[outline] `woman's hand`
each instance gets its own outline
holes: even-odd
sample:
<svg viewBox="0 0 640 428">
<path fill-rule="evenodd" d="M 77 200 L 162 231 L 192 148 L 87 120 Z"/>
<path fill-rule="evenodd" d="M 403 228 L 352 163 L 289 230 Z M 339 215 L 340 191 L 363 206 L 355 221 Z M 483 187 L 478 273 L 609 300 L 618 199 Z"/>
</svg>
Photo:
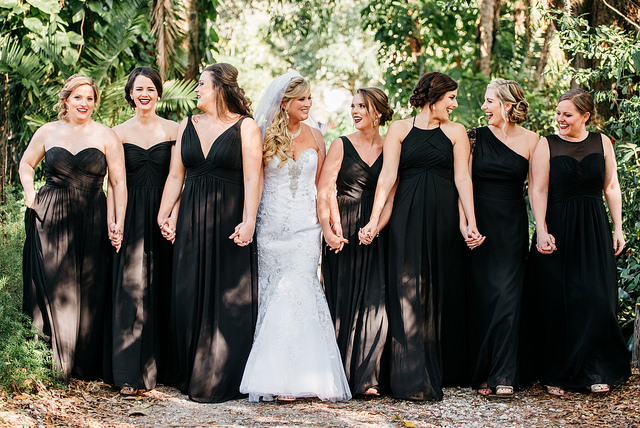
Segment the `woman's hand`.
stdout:
<svg viewBox="0 0 640 428">
<path fill-rule="evenodd" d="M 336 222 L 331 225 L 331 233 L 325 235 L 324 237 L 326 242 L 330 249 L 336 253 L 342 250 L 345 244 L 348 244 L 348 240 L 342 236 L 342 232 L 341 223 Z"/>
<path fill-rule="evenodd" d="M 176 225 L 174 220 L 170 217 L 162 220 L 159 224 L 162 236 L 173 244 L 175 242 L 176 234 Z"/>
<path fill-rule="evenodd" d="M 360 244 L 364 245 L 368 245 L 372 243 L 374 239 L 378 236 L 379 231 L 378 230 L 377 225 L 370 221 L 369 223 L 359 230 L 358 235 Z"/>
<path fill-rule="evenodd" d="M 470 250 L 474 249 L 482 244 L 486 238 L 486 236 L 481 235 L 477 229 L 477 227 L 472 225 L 467 225 L 465 230 L 463 234 L 465 242 Z"/>
<path fill-rule="evenodd" d="M 623 250 L 626 242 L 625 241 L 624 236 L 621 230 L 614 230 L 613 237 L 613 246 L 614 252 L 616 256 L 620 254 Z"/>
<path fill-rule="evenodd" d="M 27 208 L 32 209 L 34 208 L 35 204 L 35 200 L 36 194 L 34 190 L 32 189 L 28 190 L 26 188 L 24 192 L 25 194 L 25 204 Z"/>
<path fill-rule="evenodd" d="M 249 245 L 253 240 L 253 236 L 255 228 L 255 223 L 249 222 L 245 220 L 236 226 L 233 234 L 228 237 L 231 239 L 239 246 L 243 247 Z"/>
<path fill-rule="evenodd" d="M 108 225 L 108 236 L 112 246 L 114 247 L 117 254 L 121 248 L 123 237 L 123 232 L 121 227 L 117 223 L 113 222 Z"/>
<path fill-rule="evenodd" d="M 550 234 L 545 231 L 539 230 L 536 233 L 537 238 L 536 247 L 539 253 L 544 254 L 550 254 L 558 249 L 555 244 L 555 238 Z"/>
</svg>

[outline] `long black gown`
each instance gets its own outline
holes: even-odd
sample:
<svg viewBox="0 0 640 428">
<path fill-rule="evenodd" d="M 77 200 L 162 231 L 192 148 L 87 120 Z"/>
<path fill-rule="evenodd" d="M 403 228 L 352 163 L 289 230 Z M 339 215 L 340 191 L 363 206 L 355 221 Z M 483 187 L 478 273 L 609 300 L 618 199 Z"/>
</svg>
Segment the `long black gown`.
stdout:
<svg viewBox="0 0 640 428">
<path fill-rule="evenodd" d="M 337 254 L 324 244 L 322 259 L 322 270 L 326 297 L 335 326 L 338 346 L 341 354 L 347 378 L 353 395 L 363 393 L 370 387 L 381 387 L 381 359 L 387 336 L 387 320 L 385 302 L 384 233 L 368 245 L 359 245 L 358 232 L 367 222 L 371 214 L 377 181 L 382 167 L 382 155 L 370 166 L 362 160 L 350 141 L 347 137 L 341 137 L 344 149 L 343 159 L 336 182 L 338 203 L 343 234 L 350 242 Z"/>
<path fill-rule="evenodd" d="M 486 238 L 484 243 L 470 252 L 471 270 L 469 317 L 470 323 L 469 332 L 473 371 L 472 376 L 472 387 L 477 388 L 485 381 L 491 389 L 501 385 L 517 386 L 517 358 L 522 290 L 525 276 L 528 247 L 528 219 L 523 190 L 529 167 L 528 160 L 511 149 L 498 139 L 487 126 L 470 131 L 471 140 L 475 139 L 472 169 L 475 214 L 478 228 Z"/>
<path fill-rule="evenodd" d="M 172 244 L 163 238 L 157 225 L 157 216 L 165 181 L 168 174 L 173 141 L 164 141 L 145 149 L 130 143 L 123 143 L 126 165 L 128 198 L 123 239 L 120 251 L 114 257 L 113 306 L 113 338 L 112 359 L 113 381 L 116 386 L 128 385 L 137 389 L 151 389 L 155 387 L 157 378 L 163 373 L 173 369 L 166 356 L 168 343 L 163 337 L 169 333 L 168 319 L 171 285 Z"/>
<path fill-rule="evenodd" d="M 53 147 L 45 152 L 45 184 L 38 192 L 33 210 L 27 210 L 25 218 L 26 238 L 23 253 L 23 312 L 33 319 L 34 325 L 52 347 L 54 365 L 62 374 L 65 381 L 72 377 L 89 380 L 103 377 L 103 354 L 105 347 L 105 318 L 109 304 L 111 278 L 110 271 L 110 245 L 107 233 L 106 200 L 102 187 L 107 167 L 105 155 L 97 148 L 87 148 L 74 155 L 63 147 Z"/>
<path fill-rule="evenodd" d="M 387 305 L 391 338 L 391 388 L 394 396 L 414 400 L 441 400 L 443 396 L 442 387 L 445 370 L 449 370 L 451 384 L 468 375 L 464 322 L 466 287 L 464 260 L 464 241 L 459 230 L 458 196 L 454 181 L 452 143 L 440 128 L 425 130 L 414 126 L 402 143 L 399 167 L 399 181 L 389 226 L 388 288 L 389 294 Z M 443 359 L 449 368 L 443 368 Z"/>
<path fill-rule="evenodd" d="M 243 218 L 244 194 L 240 129 L 241 119 L 217 137 L 206 156 L 203 151 L 190 115 L 182 137 L 181 156 L 187 173 L 179 210 L 174 255 L 171 318 L 176 339 L 177 377 L 178 387 L 195 401 L 206 402 L 220 402 L 240 397 L 239 388 L 245 366 L 252 344 L 257 312 L 257 271 L 255 246 L 238 247 L 229 237 Z"/>
<path fill-rule="evenodd" d="M 616 316 L 617 296 L 617 276 L 611 231 L 602 198 L 605 175 L 605 164 L 601 134 L 591 133 L 582 142 L 570 142 L 553 135 L 547 137 L 550 154 L 549 188 L 546 221 L 549 233 L 554 236 L 557 250 L 549 255 L 540 254 L 535 248 L 536 240 L 534 236 L 530 252 L 531 282 L 527 284 L 528 328 L 533 340 L 526 358 L 534 368 L 533 372 L 542 384 L 571 388 L 580 388 L 599 383 L 614 385 L 624 382 L 630 375 L 630 360 Z"/>
</svg>

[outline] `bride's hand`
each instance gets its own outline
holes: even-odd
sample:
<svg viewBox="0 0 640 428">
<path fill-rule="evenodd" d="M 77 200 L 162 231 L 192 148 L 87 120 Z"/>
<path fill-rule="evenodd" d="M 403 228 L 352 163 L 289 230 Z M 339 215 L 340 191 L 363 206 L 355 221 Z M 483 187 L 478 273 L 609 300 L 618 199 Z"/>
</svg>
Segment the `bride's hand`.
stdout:
<svg viewBox="0 0 640 428">
<path fill-rule="evenodd" d="M 228 237 L 231 239 L 238 245 L 242 247 L 250 244 L 253 240 L 253 235 L 255 228 L 255 223 L 250 222 L 246 221 L 246 220 L 236 226 L 233 234 Z"/>
</svg>

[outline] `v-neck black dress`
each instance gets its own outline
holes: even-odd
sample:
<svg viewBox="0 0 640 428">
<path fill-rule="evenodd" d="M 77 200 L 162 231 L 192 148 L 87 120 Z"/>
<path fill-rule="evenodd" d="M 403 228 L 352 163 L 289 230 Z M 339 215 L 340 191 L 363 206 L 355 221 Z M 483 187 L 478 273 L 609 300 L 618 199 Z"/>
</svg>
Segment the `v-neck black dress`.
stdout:
<svg viewBox="0 0 640 428">
<path fill-rule="evenodd" d="M 517 387 L 517 357 L 522 290 L 525 276 L 529 238 L 528 233 L 528 218 L 524 196 L 524 184 L 529 168 L 529 161 L 508 147 L 494 135 L 488 126 L 469 131 L 471 136 L 475 132 L 475 147 L 473 154 L 472 174 L 474 190 L 474 205 L 478 229 L 486 236 L 485 242 L 470 253 L 472 278 L 469 297 L 470 345 L 472 360 L 472 387 L 477 388 L 485 381 L 491 389 L 501 384 Z"/>
<path fill-rule="evenodd" d="M 244 193 L 240 126 L 243 118 L 222 133 L 213 143 L 207 155 L 203 153 L 197 132 L 189 115 L 182 139 L 181 155 L 186 171 L 186 178 L 179 209 L 174 255 L 171 318 L 176 340 L 177 386 L 195 401 L 206 402 L 220 402 L 240 397 L 239 387 L 252 343 L 257 313 L 257 261 L 254 243 L 244 247 L 237 246 L 229 237 L 243 218 Z"/>
<path fill-rule="evenodd" d="M 382 153 L 370 167 L 363 161 L 347 137 L 341 137 L 344 149 L 343 160 L 336 180 L 337 196 L 343 234 L 350 242 L 337 254 L 325 244 L 323 248 L 322 269 L 326 297 L 336 330 L 337 341 L 351 390 L 353 395 L 364 393 L 369 387 L 384 387 L 381 377 L 381 359 L 387 336 L 387 320 L 385 304 L 386 300 L 384 258 L 385 239 L 383 233 L 369 245 L 359 245 L 358 232 L 369 220 L 373 204 L 377 181 L 382 168 Z"/>
<path fill-rule="evenodd" d="M 165 182 L 168 174 L 172 147 L 175 141 L 163 141 L 146 149 L 131 143 L 123 143 L 126 165 L 128 198 L 124 228 L 124 234 L 121 249 L 114 257 L 113 306 L 112 318 L 113 340 L 112 359 L 113 381 L 116 386 L 129 386 L 141 389 L 153 389 L 158 379 L 163 380 L 162 373 L 173 370 L 173 364 L 165 358 L 170 344 L 165 338 L 169 329 L 168 316 L 171 286 L 172 244 L 163 238 L 157 224 L 157 216 Z"/>
</svg>

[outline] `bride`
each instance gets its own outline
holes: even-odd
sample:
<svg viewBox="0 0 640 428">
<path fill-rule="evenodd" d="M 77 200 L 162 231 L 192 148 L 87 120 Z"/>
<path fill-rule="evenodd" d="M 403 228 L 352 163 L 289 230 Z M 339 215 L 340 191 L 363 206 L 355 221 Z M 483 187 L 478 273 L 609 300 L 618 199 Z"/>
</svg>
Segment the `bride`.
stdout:
<svg viewBox="0 0 640 428">
<path fill-rule="evenodd" d="M 317 397 L 323 400 L 340 401 L 351 399 L 350 389 L 343 368 L 328 307 L 316 273 L 321 250 L 321 231 L 316 212 L 316 183 L 325 154 L 324 140 L 320 132 L 301 122 L 307 119 L 312 102 L 308 82 L 295 71 L 291 71 L 273 80 L 256 111 L 256 119 L 263 137 L 264 189 L 257 216 L 256 233 L 258 257 L 258 279 L 259 297 L 258 316 L 253 345 L 245 369 L 240 388 L 241 393 L 249 393 L 249 401 L 270 400 L 292 401 L 301 397 Z"/>
</svg>

